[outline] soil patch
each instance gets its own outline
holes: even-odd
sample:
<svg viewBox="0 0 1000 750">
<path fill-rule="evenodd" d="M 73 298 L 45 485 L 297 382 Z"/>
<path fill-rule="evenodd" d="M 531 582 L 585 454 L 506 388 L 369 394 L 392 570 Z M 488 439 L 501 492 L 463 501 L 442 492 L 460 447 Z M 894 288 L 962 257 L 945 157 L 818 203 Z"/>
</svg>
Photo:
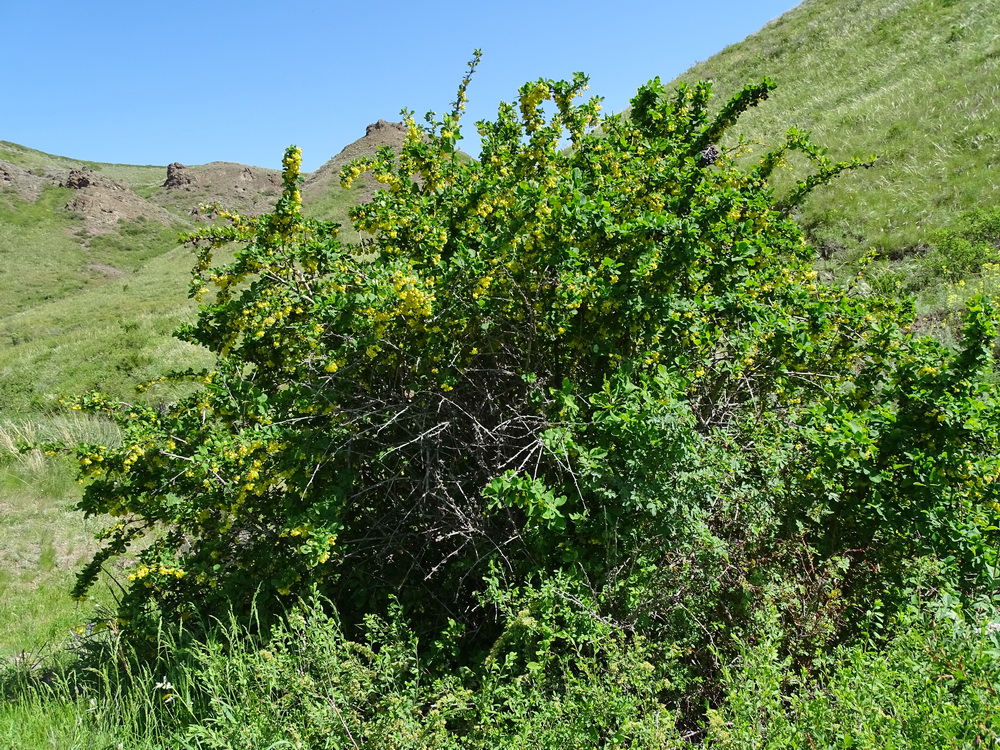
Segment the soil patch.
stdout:
<svg viewBox="0 0 1000 750">
<path fill-rule="evenodd" d="M 158 205 L 203 221 L 213 218 L 212 212 L 203 207 L 218 204 L 227 209 L 247 215 L 257 215 L 273 209 L 276 198 L 281 194 L 281 171 L 228 162 L 212 162 L 204 165 L 186 166 L 176 162 L 168 165 L 163 187 L 151 197 L 151 201 Z"/>
<path fill-rule="evenodd" d="M 50 176 L 38 174 L 32 171 L 4 161 L 0 161 L 0 189 L 6 189 L 13 190 L 23 201 L 34 202 L 40 196 L 44 187 L 55 182 Z"/>
<path fill-rule="evenodd" d="M 92 235 L 102 234 L 112 231 L 120 221 L 134 221 L 142 217 L 168 226 L 176 222 L 176 218 L 162 208 L 147 201 L 125 186 L 88 168 L 71 170 L 66 178 L 61 182 L 61 186 L 73 189 L 75 193 L 72 200 L 66 204 L 65 209 L 79 215 L 83 222 L 84 229 Z"/>
</svg>

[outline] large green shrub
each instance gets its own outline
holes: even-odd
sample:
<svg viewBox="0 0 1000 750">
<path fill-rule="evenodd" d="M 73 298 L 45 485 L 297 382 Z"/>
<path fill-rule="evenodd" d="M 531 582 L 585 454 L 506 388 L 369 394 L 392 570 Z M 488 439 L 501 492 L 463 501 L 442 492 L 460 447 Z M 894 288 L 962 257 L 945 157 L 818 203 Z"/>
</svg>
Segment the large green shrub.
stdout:
<svg viewBox="0 0 1000 750">
<path fill-rule="evenodd" d="M 991 306 L 976 299 L 960 352 L 908 336 L 909 305 L 875 297 L 861 297 L 817 283 L 812 251 L 787 212 L 816 186 L 860 162 L 834 163 L 799 130 L 749 168 L 714 145 L 744 110 L 766 100 L 771 82 L 748 86 L 711 117 L 707 82 L 668 93 L 656 80 L 638 90 L 630 118 L 600 117 L 598 100 L 576 104 L 586 79 L 531 82 L 489 122 L 481 122 L 482 157 L 470 162 L 456 152 L 467 79 L 451 112 L 424 127 L 408 117 L 409 136 L 399 155 L 388 151 L 344 169 L 345 185 L 368 169 L 386 188 L 351 214 L 354 227 L 369 238 L 360 246 L 338 242 L 338 226 L 304 218 L 300 210 L 298 149 L 285 153 L 283 195 L 269 216 L 237 217 L 192 236 L 201 253 L 192 290 L 206 299 L 197 322 L 180 334 L 218 357 L 199 391 L 162 411 L 87 395 L 78 406 L 109 414 L 123 429 L 122 447 L 83 445 L 77 453 L 88 485 L 80 510 L 119 519 L 103 533 L 104 548 L 80 576 L 77 595 L 84 595 L 107 559 L 134 550 L 119 615 L 137 628 L 149 615 L 209 614 L 256 600 L 262 608 L 318 588 L 350 623 L 395 595 L 421 628 L 453 621 L 480 628 L 489 616 L 477 597 L 489 572 L 512 584 L 559 570 L 587 586 L 592 606 L 627 632 L 644 629 L 670 635 L 696 661 L 711 658 L 696 648 L 722 631 L 747 627 L 761 602 L 783 613 L 793 642 L 805 650 L 836 635 L 848 610 L 901 576 L 907 559 L 929 553 L 944 559 L 962 585 L 977 585 L 993 574 L 997 541 L 998 411 L 992 395 L 979 385 L 996 331 Z M 767 180 L 793 149 L 816 167 L 779 205 Z M 235 243 L 235 260 L 216 264 L 215 252 Z"/>
</svg>

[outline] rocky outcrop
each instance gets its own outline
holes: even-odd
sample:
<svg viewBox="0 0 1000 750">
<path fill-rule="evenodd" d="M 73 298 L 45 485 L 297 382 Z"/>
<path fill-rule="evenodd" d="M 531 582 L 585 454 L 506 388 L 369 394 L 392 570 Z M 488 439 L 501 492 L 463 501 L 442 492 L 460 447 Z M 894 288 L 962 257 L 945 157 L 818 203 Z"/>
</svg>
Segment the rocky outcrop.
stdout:
<svg viewBox="0 0 1000 750">
<path fill-rule="evenodd" d="M 281 190 L 281 171 L 255 167 L 229 162 L 213 162 L 202 165 L 186 166 L 176 162 L 168 165 L 166 179 L 162 185 L 164 189 L 155 194 L 151 200 L 161 206 L 205 220 L 211 219 L 214 213 L 201 207 L 217 204 L 243 214 L 256 215 L 273 209 L 275 201 Z"/>
<path fill-rule="evenodd" d="M 168 226 L 177 220 L 168 212 L 144 199 L 127 187 L 88 168 L 71 170 L 59 185 L 74 190 L 74 196 L 63 208 L 80 216 L 87 231 L 92 234 L 101 234 L 113 230 L 120 221 L 134 221 L 142 217 Z"/>
<path fill-rule="evenodd" d="M 165 181 L 162 186 L 169 189 L 179 189 L 191 184 L 194 180 L 185 166 L 177 162 L 174 162 L 167 166 L 167 176 Z"/>
<path fill-rule="evenodd" d="M 366 137 L 370 139 L 382 139 L 393 142 L 398 140 L 401 145 L 402 140 L 396 133 L 401 134 L 404 138 L 407 131 L 405 124 L 400 122 L 392 122 L 381 119 L 375 123 L 369 124 L 366 128 Z M 387 143 L 383 145 L 394 145 L 391 143 Z"/>
<path fill-rule="evenodd" d="M 62 181 L 61 186 L 79 190 L 89 188 L 99 188 L 116 191 L 124 191 L 133 192 L 125 186 L 99 174 L 88 168 L 82 168 L 80 169 L 72 169 L 66 178 Z"/>
</svg>

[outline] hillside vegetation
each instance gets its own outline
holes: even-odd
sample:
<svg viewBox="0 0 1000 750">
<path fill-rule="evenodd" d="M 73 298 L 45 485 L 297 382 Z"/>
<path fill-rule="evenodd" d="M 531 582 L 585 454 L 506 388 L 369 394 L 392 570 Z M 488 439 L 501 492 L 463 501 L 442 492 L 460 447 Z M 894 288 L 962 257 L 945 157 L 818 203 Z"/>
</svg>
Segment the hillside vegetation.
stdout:
<svg viewBox="0 0 1000 750">
<path fill-rule="evenodd" d="M 809 0 L 744 40 L 694 67 L 679 80 L 712 79 L 720 100 L 765 74 L 779 84 L 765 107 L 758 107 L 742 119 L 740 132 L 762 149 L 773 145 L 789 124 L 808 130 L 837 158 L 877 154 L 876 168 L 848 176 L 814 193 L 796 215 L 826 261 L 820 264 L 826 280 L 850 280 L 866 256 L 865 284 L 891 294 L 918 294 L 923 326 L 950 340 L 957 336 L 957 315 L 971 291 L 994 291 L 1000 283 L 1000 250 L 1000 183 L 993 174 L 1000 161 L 1000 137 L 993 125 L 1000 120 L 1000 6 L 996 0 L 957 2 L 952 0 Z M 153 258 L 175 246 L 176 232 L 194 227 L 198 205 L 219 202 L 234 210 L 264 211 L 276 196 L 273 172 L 240 165 L 206 165 L 185 170 L 194 180 L 182 190 L 164 188 L 166 167 L 105 164 L 59 157 L 0 140 L 0 160 L 47 178 L 26 196 L 8 189 L 0 201 L 0 355 L 20 343 L 25 321 L 6 321 L 7 314 L 48 305 L 54 318 L 74 308 L 73 294 L 112 282 L 125 289 L 122 310 L 131 307 L 125 278 Z M 71 201 L 72 191 L 57 186 L 69 170 L 88 168 L 129 188 L 155 208 L 170 210 L 174 222 L 128 218 L 97 238 L 89 235 L 84 218 L 62 208 Z M 400 147 L 401 134 L 392 123 L 375 123 L 364 136 L 307 178 L 303 190 L 308 215 L 347 224 L 347 239 L 354 237 L 346 219 L 349 207 L 370 198 L 376 184 L 367 176 L 348 192 L 339 187 L 339 170 L 355 157 L 374 152 L 378 146 Z M 25 397 L 23 387 L 3 384 L 11 375 L 0 374 L 0 411 L 24 410 L 73 389 L 82 378 L 52 379 Z M 115 361 L 99 384 L 109 387 L 119 371 L 135 368 Z M 188 263 L 178 254 L 176 283 L 182 285 Z M 29 353 L 20 349 L 0 361 L 21 362 Z M 36 342 L 54 328 L 33 326 Z M 248 182 L 244 177 L 253 171 L 267 179 Z M 69 354 L 73 339 L 54 345 Z M 70 356 L 55 371 L 64 373 L 74 357 Z"/>
<path fill-rule="evenodd" d="M 987 297 L 971 296 L 957 348 L 914 334 L 910 302 L 817 282 L 815 254 L 788 213 L 810 192 L 867 164 L 863 159 L 834 162 L 806 136 L 791 131 L 780 151 L 748 163 L 712 149 L 743 114 L 765 104 L 773 83 L 748 84 L 713 115 L 708 83 L 666 91 L 656 80 L 638 90 L 630 118 L 600 118 L 597 100 L 575 103 L 587 83 L 581 74 L 572 81 L 533 81 L 483 129 L 483 159 L 469 162 L 455 151 L 467 76 L 451 112 L 427 129 L 408 120 L 401 149 L 354 160 L 342 172 L 347 183 L 369 172 L 390 188 L 350 211 L 354 230 L 373 238 L 362 247 L 303 211 L 298 149 L 287 149 L 275 210 L 258 216 L 230 214 L 195 233 L 195 287 L 204 304 L 178 337 L 212 354 L 211 367 L 181 378 L 190 388 L 154 405 L 101 393 L 81 394 L 72 405 L 90 421 L 35 427 L 34 450 L 79 467 L 78 509 L 104 526 L 73 591 L 98 616 L 51 657 L 15 658 L 1 676 L 10 699 L 2 709 L 26 737 L 150 747 L 544 747 L 971 746 L 996 743 L 1000 609 L 995 599 L 1000 536 L 1000 405 L 992 390 L 999 313 Z M 798 194 L 776 200 L 771 178 L 785 153 L 807 161 Z M 43 569 L 84 551 L 43 536 L 37 547 Z M 31 479 L 32 468 L 10 451 L 6 476 Z"/>
<path fill-rule="evenodd" d="M 192 316 L 197 306 L 187 295 L 193 256 L 179 246 L 179 236 L 213 219 L 212 204 L 254 215 L 271 207 L 281 190 L 277 171 L 223 162 L 191 166 L 136 166 L 82 161 L 48 154 L 0 140 L 0 367 L 0 415 L 9 417 L 54 407 L 59 395 L 97 389 L 126 396 L 137 382 L 154 378 L 167 369 L 201 366 L 203 358 L 171 337 L 172 330 Z M 339 185 L 339 169 L 353 158 L 373 154 L 378 147 L 402 143 L 397 125 L 377 123 L 363 136 L 305 181 L 306 207 L 311 216 L 347 224 L 344 237 L 357 237 L 347 220 L 348 208 L 371 198 L 376 186 L 370 178 L 348 191 Z"/>
<path fill-rule="evenodd" d="M 680 80 L 712 79 L 722 98 L 766 74 L 779 84 L 767 105 L 753 110 L 741 122 L 740 134 L 767 147 L 791 124 L 808 131 L 836 157 L 875 154 L 879 157 L 874 169 L 849 175 L 813 195 L 796 214 L 834 271 L 845 264 L 854 267 L 861 256 L 873 250 L 878 257 L 902 262 L 901 292 L 914 292 L 938 279 L 921 278 L 917 261 L 946 229 L 962 230 L 965 212 L 995 209 L 1000 203 L 1000 132 L 995 125 L 1000 121 L 1000 1 L 986 0 L 808 0 L 742 42 L 725 49 L 686 72 Z M 999 242 L 993 258 L 1000 258 Z"/>
</svg>

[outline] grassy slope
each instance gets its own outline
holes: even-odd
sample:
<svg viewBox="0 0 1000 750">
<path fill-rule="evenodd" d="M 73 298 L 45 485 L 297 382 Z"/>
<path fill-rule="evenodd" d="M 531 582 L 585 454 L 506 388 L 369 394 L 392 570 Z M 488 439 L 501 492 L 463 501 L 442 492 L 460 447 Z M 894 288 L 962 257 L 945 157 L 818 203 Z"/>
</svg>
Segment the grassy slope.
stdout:
<svg viewBox="0 0 1000 750">
<path fill-rule="evenodd" d="M 96 546 L 92 536 L 102 525 L 99 520 L 88 520 L 71 508 L 79 493 L 72 466 L 43 460 L 38 454 L 18 455 L 15 448 L 18 441 L 63 438 L 109 444 L 116 438 L 108 425 L 70 419 L 56 415 L 57 394 L 99 389 L 127 399 L 136 397 L 132 385 L 170 370 L 208 365 L 203 351 L 173 339 L 169 333 L 181 322 L 192 318 L 195 304 L 186 298 L 188 254 L 177 248 L 149 262 L 127 279 L 53 300 L 0 320 L 0 595 L 0 661 L 23 651 L 36 652 L 48 643 L 68 639 L 71 627 L 86 621 L 96 602 L 75 607 L 67 597 L 76 572 L 89 560 Z M 158 387 L 151 393 L 154 399 L 171 399 L 182 386 Z"/>
<path fill-rule="evenodd" d="M 780 85 L 767 104 L 748 113 L 738 128 L 749 137 L 773 145 L 790 125 L 806 129 L 838 159 L 875 153 L 881 156 L 875 169 L 852 174 L 813 194 L 800 217 L 816 241 L 849 261 L 872 248 L 895 258 L 916 251 L 931 240 L 936 229 L 949 226 L 962 211 L 1000 205 L 1000 182 L 995 175 L 1000 159 L 1000 0 L 807 0 L 748 39 L 726 49 L 682 75 L 683 81 L 712 77 L 717 95 L 728 96 L 750 81 L 769 75 Z"/>
<path fill-rule="evenodd" d="M 170 228 L 151 221 L 124 223 L 108 234 L 90 237 L 82 229 L 81 219 L 63 209 L 74 191 L 48 185 L 38 200 L 29 203 L 9 191 L 0 193 L 0 417 L 27 413 L 51 407 L 58 394 L 98 389 L 129 398 L 132 383 L 157 376 L 163 369 L 205 364 L 204 356 L 170 337 L 179 322 L 192 316 L 196 305 L 187 299 L 187 283 L 194 258 L 176 245 L 179 231 L 189 226 L 185 207 L 178 208 L 178 223 Z M 41 174 L 87 166 L 148 195 L 160 189 L 164 173 L 163 167 L 101 164 L 56 156 L 0 141 L 0 158 Z M 347 223 L 347 210 L 358 201 L 358 191 L 332 186 L 307 207 L 307 215 Z M 343 235 L 347 241 L 357 238 L 349 225 Z"/>
<path fill-rule="evenodd" d="M 155 258 L 126 279 L 49 302 L 0 320 L 0 414 L 24 413 L 52 407 L 58 394 L 100 389 L 120 397 L 136 397 L 131 385 L 157 376 L 165 370 L 204 366 L 208 362 L 201 350 L 170 337 L 177 325 L 193 317 L 195 304 L 186 297 L 190 254 L 178 248 Z"/>
<path fill-rule="evenodd" d="M 70 215 L 58 209 L 68 201 L 72 190 L 65 188 L 47 187 L 36 203 L 28 203 L 11 194 L 0 195 L 0 304 L 0 318 L 52 297 L 65 295 L 84 287 L 96 275 L 85 270 L 87 260 L 82 250 L 80 240 L 72 236 L 72 232 L 79 229 L 79 223 Z"/>
<path fill-rule="evenodd" d="M 348 215 L 349 209 L 356 205 L 363 196 L 362 188 L 358 185 L 346 190 L 337 185 L 331 185 L 327 192 L 304 204 L 303 209 L 304 214 L 309 217 L 335 222 L 341 225 L 340 237 L 342 241 L 349 243 L 358 242 L 359 234 L 350 223 Z"/>
<path fill-rule="evenodd" d="M 69 464 L 46 459 L 39 453 L 19 454 L 15 447 L 22 441 L 65 439 L 114 444 L 118 436 L 114 427 L 99 420 L 75 415 L 67 417 L 37 415 L 32 418 L 15 421 L 0 419 L 0 660 L 14 657 L 22 652 L 39 653 L 50 641 L 61 642 L 68 637 L 70 628 L 86 621 L 98 601 L 73 607 L 67 596 L 76 573 L 91 557 L 95 549 L 94 535 L 101 527 L 100 519 L 83 519 L 70 505 L 80 495 Z M 97 598 L 105 599 L 103 589 Z"/>
<path fill-rule="evenodd" d="M 181 222 L 171 228 L 149 221 L 123 222 L 114 231 L 95 237 L 88 237 L 79 218 L 61 208 L 72 198 L 72 189 L 48 186 L 36 202 L 26 202 L 9 192 L 0 196 L 0 320 L 49 300 L 64 298 L 82 290 L 102 285 L 138 269 L 145 262 L 176 245 Z"/>
<path fill-rule="evenodd" d="M 30 170 L 40 173 L 57 170 L 63 171 L 70 169 L 89 168 L 104 175 L 141 193 L 145 189 L 161 185 L 164 179 L 165 166 L 116 164 L 79 160 L 50 154 L 5 141 L 0 141 L 0 159 Z"/>
</svg>

